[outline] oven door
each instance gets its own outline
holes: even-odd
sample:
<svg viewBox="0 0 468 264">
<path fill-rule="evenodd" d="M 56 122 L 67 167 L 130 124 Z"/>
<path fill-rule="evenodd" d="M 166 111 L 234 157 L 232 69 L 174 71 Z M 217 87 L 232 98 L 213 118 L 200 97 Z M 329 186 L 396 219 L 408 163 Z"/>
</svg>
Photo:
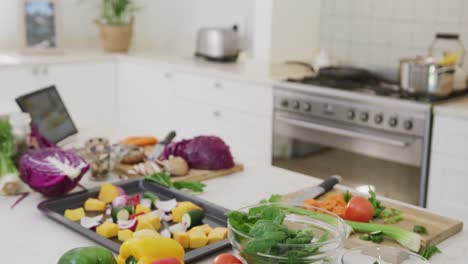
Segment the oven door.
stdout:
<svg viewBox="0 0 468 264">
<path fill-rule="evenodd" d="M 358 127 L 353 125 L 334 121 L 330 121 L 284 112 L 276 112 L 274 120 L 273 165 L 320 178 L 325 178 L 334 174 L 343 176 L 343 184 L 359 189 L 364 189 L 368 185 L 375 186 L 377 194 L 413 204 L 423 204 L 424 199 L 421 195 L 421 185 L 423 150 L 423 138 L 415 136 L 380 131 L 375 129 Z"/>
</svg>

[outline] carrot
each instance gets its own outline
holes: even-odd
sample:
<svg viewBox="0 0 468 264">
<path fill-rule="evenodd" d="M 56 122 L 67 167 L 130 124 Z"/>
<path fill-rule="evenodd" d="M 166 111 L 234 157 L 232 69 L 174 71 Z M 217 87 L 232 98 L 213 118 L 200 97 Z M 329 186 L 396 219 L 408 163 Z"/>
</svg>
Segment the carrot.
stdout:
<svg viewBox="0 0 468 264">
<path fill-rule="evenodd" d="M 312 199 L 308 199 L 304 201 L 304 205 L 312 206 L 326 210 L 335 214 L 341 217 L 343 217 L 346 209 L 346 203 L 343 194 L 329 194 L 321 200 Z"/>
<path fill-rule="evenodd" d="M 158 143 L 158 141 L 155 137 L 147 136 L 143 136 L 141 137 L 129 137 L 122 141 L 123 144 L 129 145 L 133 145 L 141 147 L 150 146 L 154 145 Z"/>
</svg>

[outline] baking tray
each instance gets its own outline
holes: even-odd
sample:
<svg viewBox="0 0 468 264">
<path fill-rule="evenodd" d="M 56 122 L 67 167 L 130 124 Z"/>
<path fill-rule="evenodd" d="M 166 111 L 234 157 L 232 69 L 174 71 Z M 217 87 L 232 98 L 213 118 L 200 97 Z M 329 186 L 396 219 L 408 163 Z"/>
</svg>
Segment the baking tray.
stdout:
<svg viewBox="0 0 468 264">
<path fill-rule="evenodd" d="M 38 205 L 39 210 L 45 214 L 50 218 L 107 248 L 118 254 L 121 242 L 116 239 L 109 239 L 102 237 L 93 231 L 82 227 L 79 223 L 68 220 L 63 215 L 66 209 L 82 207 L 85 201 L 89 198 L 98 196 L 99 188 L 100 187 L 72 194 L 59 198 L 50 199 L 43 202 Z M 213 227 L 227 227 L 227 218 L 224 214 L 229 210 L 189 194 L 176 190 L 167 188 L 158 184 L 146 181 L 141 179 L 121 181 L 113 184 L 124 189 L 128 195 L 141 194 L 146 191 L 151 192 L 159 196 L 162 200 L 166 200 L 175 198 L 179 201 L 191 201 L 204 209 L 205 213 L 204 224 L 208 224 Z M 214 253 L 230 246 L 229 240 L 225 240 L 214 243 L 198 249 L 187 249 L 184 261 L 189 263 Z"/>
</svg>

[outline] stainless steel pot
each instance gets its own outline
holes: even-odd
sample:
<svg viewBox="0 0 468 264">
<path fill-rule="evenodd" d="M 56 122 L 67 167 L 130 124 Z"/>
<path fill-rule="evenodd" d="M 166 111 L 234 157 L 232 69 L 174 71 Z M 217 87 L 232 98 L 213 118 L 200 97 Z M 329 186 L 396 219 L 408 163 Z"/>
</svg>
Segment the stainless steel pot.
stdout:
<svg viewBox="0 0 468 264">
<path fill-rule="evenodd" d="M 431 96 L 444 97 L 450 95 L 454 89 L 454 78 L 455 68 L 452 66 L 442 66 L 437 64 L 434 59 L 427 57 L 417 57 L 410 59 L 404 59 L 400 60 L 400 67 L 399 71 L 400 77 L 400 83 L 401 89 L 412 94 L 430 95 Z"/>
</svg>

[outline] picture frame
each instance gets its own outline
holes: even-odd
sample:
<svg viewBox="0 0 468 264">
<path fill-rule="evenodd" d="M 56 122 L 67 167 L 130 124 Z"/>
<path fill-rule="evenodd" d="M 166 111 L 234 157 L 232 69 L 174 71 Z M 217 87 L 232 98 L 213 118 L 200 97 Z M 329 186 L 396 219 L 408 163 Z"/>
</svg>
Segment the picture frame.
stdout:
<svg viewBox="0 0 468 264">
<path fill-rule="evenodd" d="M 18 0 L 18 5 L 19 45 L 21 51 L 25 53 L 37 53 L 41 54 L 48 53 L 61 53 L 62 51 L 61 47 L 62 43 L 61 32 L 62 13 L 61 6 L 61 0 Z"/>
</svg>

